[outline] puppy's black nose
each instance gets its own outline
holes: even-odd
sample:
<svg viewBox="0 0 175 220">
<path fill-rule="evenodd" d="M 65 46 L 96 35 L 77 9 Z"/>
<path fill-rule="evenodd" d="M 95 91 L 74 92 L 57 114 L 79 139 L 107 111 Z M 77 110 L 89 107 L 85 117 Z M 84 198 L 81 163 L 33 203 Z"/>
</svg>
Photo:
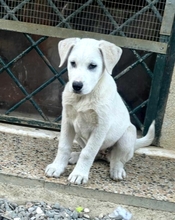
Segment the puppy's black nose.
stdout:
<svg viewBox="0 0 175 220">
<path fill-rule="evenodd" d="M 80 92 L 81 88 L 82 90 L 83 84 L 81 81 L 74 81 L 72 84 L 72 86 L 75 92 Z"/>
</svg>

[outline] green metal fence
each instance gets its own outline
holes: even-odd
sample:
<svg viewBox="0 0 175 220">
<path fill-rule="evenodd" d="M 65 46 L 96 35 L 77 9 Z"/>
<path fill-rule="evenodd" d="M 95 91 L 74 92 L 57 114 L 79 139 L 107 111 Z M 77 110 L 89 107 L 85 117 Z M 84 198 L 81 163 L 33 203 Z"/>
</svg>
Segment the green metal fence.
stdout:
<svg viewBox="0 0 175 220">
<path fill-rule="evenodd" d="M 2 108 L 0 116 L 0 121 L 4 121 L 10 123 L 15 123 L 56 129 L 60 129 L 60 124 L 61 116 L 60 114 L 51 120 L 42 108 L 35 98 L 35 96 L 48 86 L 57 81 L 59 85 L 65 85 L 66 81 L 64 76 L 67 69 L 60 70 L 54 66 L 39 46 L 50 37 L 64 38 L 69 37 L 90 37 L 108 40 L 124 48 L 128 48 L 128 53 L 132 54 L 133 59 L 128 66 L 123 65 L 120 69 L 114 72 L 114 78 L 120 86 L 120 79 L 125 79 L 139 67 L 147 75 L 149 92 L 146 96 L 145 99 L 134 105 L 125 98 L 125 94 L 119 85 L 119 91 L 136 125 L 145 133 L 152 120 L 156 118 L 157 130 L 157 145 L 161 129 L 166 100 L 168 95 L 168 91 L 162 91 L 164 87 L 163 82 L 166 74 L 166 88 L 169 87 L 172 71 L 170 67 L 168 75 L 164 72 L 167 68 L 168 57 L 173 57 L 174 51 L 167 49 L 174 44 L 173 38 L 174 36 L 173 24 L 175 8 L 175 1 L 155 0 L 149 0 L 125 1 L 124 0 L 116 1 L 91 0 L 87 1 L 75 1 L 39 0 L 19 0 L 15 1 L 9 0 L 0 0 L 0 27 L 1 31 L 13 31 L 22 33 L 30 45 L 12 59 L 5 59 L 2 52 L 0 52 L 0 81 L 2 73 L 8 74 L 19 89 L 23 93 L 23 97 L 8 108 Z M 13 71 L 13 66 L 17 63 L 34 49 L 38 55 L 53 75 L 48 79 L 31 92 L 28 91 Z M 37 118 L 32 119 L 27 117 L 15 116 L 11 114 L 28 101 L 31 103 L 42 119 L 38 120 Z M 155 60 L 155 66 L 148 64 L 147 59 Z M 140 119 L 139 115 L 144 109 L 144 120 Z M 0 105 L 6 100 L 0 94 Z M 36 40 L 33 36 L 33 34 L 41 36 Z M 140 87 L 136 80 L 135 86 Z M 122 85 L 126 82 L 123 80 Z M 159 110 L 161 104 L 161 112 Z"/>
</svg>

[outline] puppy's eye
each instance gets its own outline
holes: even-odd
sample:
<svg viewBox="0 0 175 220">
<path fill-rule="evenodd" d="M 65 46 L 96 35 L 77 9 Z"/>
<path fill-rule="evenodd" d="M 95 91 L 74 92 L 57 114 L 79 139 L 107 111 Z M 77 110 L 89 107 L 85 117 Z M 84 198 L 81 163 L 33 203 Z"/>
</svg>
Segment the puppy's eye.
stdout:
<svg viewBox="0 0 175 220">
<path fill-rule="evenodd" d="M 89 64 L 88 69 L 91 70 L 96 68 L 98 66 L 95 64 L 91 64 L 93 63 Z"/>
<path fill-rule="evenodd" d="M 76 67 L 76 62 L 74 61 L 72 61 L 70 62 L 72 67 Z"/>
</svg>

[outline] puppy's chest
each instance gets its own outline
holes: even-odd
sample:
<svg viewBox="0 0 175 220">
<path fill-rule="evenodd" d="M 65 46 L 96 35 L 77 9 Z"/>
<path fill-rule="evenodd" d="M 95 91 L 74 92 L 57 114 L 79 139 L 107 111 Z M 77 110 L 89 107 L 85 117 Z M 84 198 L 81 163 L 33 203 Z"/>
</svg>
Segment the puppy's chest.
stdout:
<svg viewBox="0 0 175 220">
<path fill-rule="evenodd" d="M 67 105 L 67 110 L 66 112 L 67 116 L 73 125 L 76 133 L 80 133 L 85 135 L 85 133 L 89 133 L 96 125 L 97 127 L 98 121 L 98 116 L 96 112 L 92 109 L 86 108 L 75 108 L 78 106 Z"/>
</svg>

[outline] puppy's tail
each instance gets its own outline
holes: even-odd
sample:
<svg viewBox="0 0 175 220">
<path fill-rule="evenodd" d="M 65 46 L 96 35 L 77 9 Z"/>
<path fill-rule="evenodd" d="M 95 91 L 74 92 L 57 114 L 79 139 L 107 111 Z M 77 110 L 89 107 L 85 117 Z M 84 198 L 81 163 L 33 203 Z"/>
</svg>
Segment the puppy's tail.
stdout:
<svg viewBox="0 0 175 220">
<path fill-rule="evenodd" d="M 155 135 L 155 121 L 153 121 L 149 128 L 149 129 L 146 135 L 143 137 L 136 140 L 135 149 L 136 150 L 140 148 L 145 147 L 151 145 L 152 141 L 153 142 Z"/>
</svg>

